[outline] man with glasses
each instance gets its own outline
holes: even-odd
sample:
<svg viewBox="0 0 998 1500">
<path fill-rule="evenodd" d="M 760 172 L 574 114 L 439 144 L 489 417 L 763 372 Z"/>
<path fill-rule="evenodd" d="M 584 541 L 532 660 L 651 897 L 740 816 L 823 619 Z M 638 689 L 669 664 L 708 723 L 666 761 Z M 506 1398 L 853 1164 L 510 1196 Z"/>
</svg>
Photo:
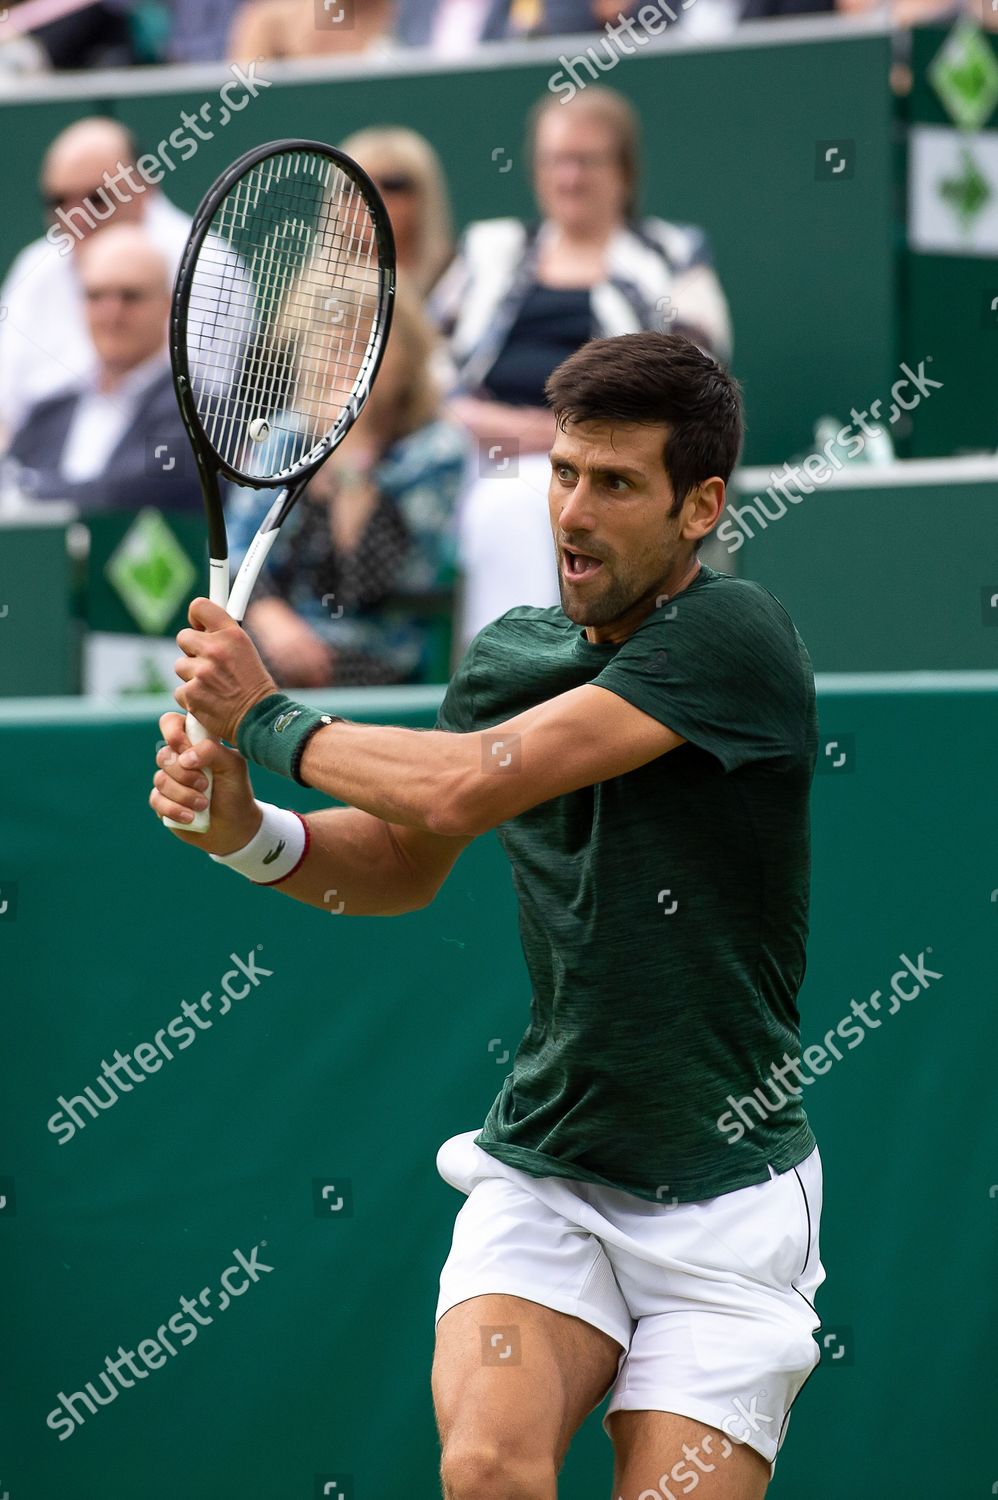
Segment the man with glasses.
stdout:
<svg viewBox="0 0 998 1500">
<path fill-rule="evenodd" d="M 73 225 L 58 244 L 43 236 L 24 249 L 15 260 L 0 291 L 4 316 L 0 326 L 0 427 L 9 434 L 23 423 L 29 408 L 92 375 L 93 354 L 84 317 L 77 266 L 80 248 L 111 224 L 139 224 L 165 257 L 171 280 L 189 231 L 191 219 L 133 171 L 138 150 L 128 130 L 113 120 L 92 116 L 76 122 L 54 139 L 45 156 L 41 179 L 42 202 L 50 222 Z"/>
<path fill-rule="evenodd" d="M 166 342 L 170 297 L 170 272 L 165 255 L 138 224 L 115 225 L 87 240 L 78 253 L 80 283 L 93 357 L 92 369 L 69 390 L 34 406 L 14 435 L 9 456 L 18 465 L 20 486 L 37 498 L 71 499 L 84 511 L 137 508 L 141 503 L 169 510 L 200 509 L 200 494 L 174 393 Z"/>
</svg>

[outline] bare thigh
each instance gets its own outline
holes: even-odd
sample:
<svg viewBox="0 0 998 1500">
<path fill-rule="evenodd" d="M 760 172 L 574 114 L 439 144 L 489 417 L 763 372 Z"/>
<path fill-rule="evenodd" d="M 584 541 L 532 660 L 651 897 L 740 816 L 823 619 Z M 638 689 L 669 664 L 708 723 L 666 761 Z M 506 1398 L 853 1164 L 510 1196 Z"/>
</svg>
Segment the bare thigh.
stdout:
<svg viewBox="0 0 998 1500">
<path fill-rule="evenodd" d="M 442 1449 L 442 1471 L 445 1495 L 556 1495 L 555 1477 L 565 1457 L 571 1437 L 608 1390 L 616 1375 L 622 1347 L 615 1339 L 582 1320 L 510 1294 L 490 1294 L 470 1298 L 449 1309 L 438 1322 L 431 1386 Z"/>
<path fill-rule="evenodd" d="M 695 1493 L 698 1500 L 763 1500 L 770 1478 L 770 1464 L 755 1450 L 743 1443 L 734 1443 L 718 1429 L 688 1417 L 668 1412 L 641 1410 L 619 1410 L 611 1414 L 607 1422 L 615 1452 L 613 1500 L 681 1500 L 685 1494 Z"/>
</svg>

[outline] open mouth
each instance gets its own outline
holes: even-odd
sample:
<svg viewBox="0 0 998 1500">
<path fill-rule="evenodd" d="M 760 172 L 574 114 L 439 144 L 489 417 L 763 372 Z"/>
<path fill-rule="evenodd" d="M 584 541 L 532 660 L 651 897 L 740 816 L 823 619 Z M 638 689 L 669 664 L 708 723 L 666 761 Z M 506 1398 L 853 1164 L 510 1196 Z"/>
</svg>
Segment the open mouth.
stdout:
<svg viewBox="0 0 998 1500">
<path fill-rule="evenodd" d="M 563 547 L 563 572 L 565 577 L 576 583 L 592 578 L 603 566 L 602 560 L 573 549 Z"/>
</svg>

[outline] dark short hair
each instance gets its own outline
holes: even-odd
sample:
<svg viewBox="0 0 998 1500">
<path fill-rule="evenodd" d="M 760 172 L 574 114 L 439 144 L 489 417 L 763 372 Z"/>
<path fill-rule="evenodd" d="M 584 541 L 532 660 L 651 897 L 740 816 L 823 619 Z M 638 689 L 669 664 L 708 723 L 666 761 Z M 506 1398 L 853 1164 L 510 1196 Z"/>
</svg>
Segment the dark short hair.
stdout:
<svg viewBox="0 0 998 1500">
<path fill-rule="evenodd" d="M 589 341 L 558 366 L 546 381 L 545 394 L 561 428 L 567 422 L 619 421 L 668 426 L 662 461 L 675 496 L 671 515 L 678 514 L 689 492 L 700 482 L 717 475 L 727 483 L 737 461 L 744 433 L 740 384 L 712 357 L 684 335 L 648 331 Z"/>
</svg>

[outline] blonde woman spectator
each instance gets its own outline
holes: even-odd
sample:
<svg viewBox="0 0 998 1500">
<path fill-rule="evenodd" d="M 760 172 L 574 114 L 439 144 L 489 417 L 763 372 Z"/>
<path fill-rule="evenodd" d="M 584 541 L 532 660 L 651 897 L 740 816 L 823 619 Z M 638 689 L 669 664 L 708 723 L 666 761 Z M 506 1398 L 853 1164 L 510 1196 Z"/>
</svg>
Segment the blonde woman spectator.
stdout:
<svg viewBox="0 0 998 1500">
<path fill-rule="evenodd" d="M 385 355 L 371 395 L 355 426 L 308 486 L 282 530 L 279 545 L 270 556 L 246 614 L 246 625 L 281 686 L 367 685 L 427 680 L 436 616 L 454 586 L 454 512 L 467 457 L 467 440 L 459 425 L 442 417 L 439 393 L 428 373 L 435 339 L 414 292 L 400 284 Z M 232 563 L 236 567 L 277 492 L 231 487 L 226 509 Z M 311 442 L 306 431 L 324 431 L 339 407 L 324 415 L 316 410 L 311 388 L 304 393 L 303 446 Z M 318 374 L 316 359 L 307 354 L 302 364 Z"/>
<path fill-rule="evenodd" d="M 544 382 L 553 369 L 589 339 L 658 328 L 685 334 L 723 363 L 730 358 L 732 343 L 727 303 L 713 268 L 707 235 L 697 226 L 637 215 L 639 122 L 629 101 L 611 89 L 588 87 L 567 102 L 549 96 L 531 112 L 527 139 L 540 218 L 531 224 L 508 218 L 472 223 L 462 235 L 454 261 L 430 296 L 428 309 L 448 337 L 453 364 L 450 409 L 478 441 L 478 476 L 462 503 L 460 553 L 465 584 L 460 640 L 465 644 L 482 626 L 516 604 L 557 605 L 558 582 L 546 502 L 549 468 L 546 455 L 554 436 L 554 419 L 544 402 Z"/>
<path fill-rule="evenodd" d="M 238 63 L 257 61 L 382 52 L 393 49 L 394 0 L 306 0 L 244 0 L 235 17 L 229 37 L 229 59 Z"/>
<path fill-rule="evenodd" d="M 356 132 L 341 143 L 341 149 L 356 160 L 373 179 L 385 200 L 394 233 L 398 268 L 422 297 L 435 283 L 453 255 L 452 218 L 448 192 L 440 158 L 427 140 L 416 132 L 403 127 L 373 127 Z"/>
</svg>

